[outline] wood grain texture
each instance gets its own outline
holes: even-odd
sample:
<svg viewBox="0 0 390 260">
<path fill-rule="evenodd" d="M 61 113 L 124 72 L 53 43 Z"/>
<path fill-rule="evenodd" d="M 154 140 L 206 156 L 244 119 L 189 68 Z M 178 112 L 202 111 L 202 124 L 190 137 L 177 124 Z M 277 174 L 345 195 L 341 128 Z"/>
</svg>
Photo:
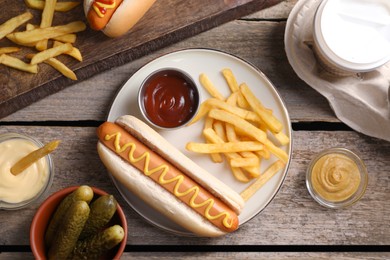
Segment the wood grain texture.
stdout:
<svg viewBox="0 0 390 260">
<path fill-rule="evenodd" d="M 211 2 L 206 0 L 191 1 L 185 0 L 160 0 L 154 5 L 134 28 L 126 35 L 115 39 L 111 39 L 105 36 L 100 32 L 96 32 L 89 29 L 78 34 L 78 39 L 75 45 L 82 51 L 84 60 L 80 63 L 68 57 L 63 57 L 63 62 L 76 72 L 79 81 L 111 68 L 119 66 L 160 48 L 240 17 L 279 3 L 282 0 L 216 0 Z M 60 75 L 48 66 L 40 66 L 38 75 L 21 72 L 4 66 L 0 66 L 0 118 L 5 116 L 40 99 L 58 91 L 74 83 L 70 80 Z M 74 20 L 85 21 L 82 5 L 68 13 L 57 13 L 52 25 L 64 24 Z M 0 4 L 7 7 L 9 12 L 1 17 L 0 23 L 26 10 L 23 1 L 1 0 Z M 34 18 L 33 23 L 39 24 L 40 12 L 33 10 Z M 5 40 L 0 45 L 11 44 Z M 19 55 L 26 55 L 24 51 Z"/>
<path fill-rule="evenodd" d="M 53 155 L 56 172 L 55 178 L 49 194 L 69 186 L 85 184 L 101 188 L 114 195 L 123 207 L 128 221 L 128 245 L 135 245 L 387 245 L 390 240 L 390 177 L 390 143 L 367 137 L 348 131 L 334 131 L 330 132 L 316 131 L 297 131 L 293 133 L 294 148 L 292 161 L 284 184 L 274 199 L 266 209 L 244 225 L 236 232 L 223 237 L 214 239 L 181 237 L 167 233 L 149 224 L 129 207 L 119 195 L 108 174 L 97 155 L 96 146 L 95 127 L 48 127 L 30 126 L 26 127 L 10 126 L 2 126 L 0 133 L 15 131 L 28 134 L 36 137 L 44 143 L 54 139 L 61 139 L 62 143 Z M 355 205 L 347 209 L 337 210 L 326 209 L 317 204 L 310 196 L 305 185 L 305 172 L 308 164 L 314 154 L 322 150 L 334 146 L 342 146 L 356 151 L 365 162 L 369 173 L 369 182 L 365 196 Z M 0 211 L 0 223 L 8 223 L 2 226 L 2 234 L 0 238 L 0 245 L 29 245 L 29 227 L 34 214 L 42 200 L 21 211 Z"/>
<path fill-rule="evenodd" d="M 157 57 L 170 52 L 186 48 L 212 48 L 231 53 L 248 61 L 264 72 L 267 77 L 272 81 L 284 100 L 289 111 L 292 122 L 312 121 L 339 122 L 332 111 L 326 99 L 298 78 L 288 62 L 284 49 L 283 39 L 286 22 L 253 21 L 239 20 L 231 22 L 154 52 L 147 56 L 108 71 L 76 84 L 33 104 L 26 109 L 20 110 L 8 117 L 0 119 L 0 121 L 37 121 L 64 120 L 68 121 L 79 120 L 104 120 L 117 91 L 131 76 L 135 72 L 146 63 Z"/>
<path fill-rule="evenodd" d="M 389 259 L 390 254 L 385 252 L 373 252 L 369 253 L 355 252 L 348 252 L 350 253 L 340 252 L 306 253 L 303 255 L 302 253 L 286 252 L 248 252 L 250 253 L 242 252 L 212 252 L 208 253 L 200 252 L 196 253 L 186 252 L 187 253 L 163 252 L 142 253 L 132 252 L 125 252 L 120 259 L 124 260 L 128 259 L 147 260 L 166 260 L 171 259 L 196 260 L 200 258 L 207 260 L 224 260 L 228 259 L 267 260 L 276 260 L 291 259 L 310 260 L 314 259 L 321 260 L 330 260 L 334 259 L 341 260 L 353 260 L 357 259 L 368 260 L 374 260 Z M 32 253 L 21 253 L 7 252 L 5 253 L 0 253 L 0 259 L 27 260 L 34 259 Z"/>
</svg>

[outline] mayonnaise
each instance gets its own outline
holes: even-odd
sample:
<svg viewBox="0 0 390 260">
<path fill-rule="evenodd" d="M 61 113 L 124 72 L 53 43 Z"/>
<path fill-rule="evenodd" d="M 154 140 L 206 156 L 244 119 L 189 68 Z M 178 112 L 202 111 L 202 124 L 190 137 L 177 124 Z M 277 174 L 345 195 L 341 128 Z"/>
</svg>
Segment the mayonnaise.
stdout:
<svg viewBox="0 0 390 260">
<path fill-rule="evenodd" d="M 10 171 L 11 167 L 19 160 L 39 147 L 31 141 L 20 138 L 14 138 L 0 142 L 0 200 L 9 203 L 18 203 L 29 200 L 36 196 L 43 188 L 48 181 L 49 177 L 49 166 L 46 158 L 42 158 L 29 167 L 21 173 L 15 176 Z"/>
</svg>

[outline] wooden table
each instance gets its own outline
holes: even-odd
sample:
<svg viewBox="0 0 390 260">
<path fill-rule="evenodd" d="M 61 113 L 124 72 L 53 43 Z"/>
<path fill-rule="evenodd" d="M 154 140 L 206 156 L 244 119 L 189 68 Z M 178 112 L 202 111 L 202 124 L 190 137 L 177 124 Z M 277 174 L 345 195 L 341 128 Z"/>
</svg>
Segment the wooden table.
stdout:
<svg viewBox="0 0 390 260">
<path fill-rule="evenodd" d="M 388 258 L 390 239 L 390 143 L 354 132 L 336 118 L 326 100 L 296 76 L 286 57 L 283 41 L 286 19 L 296 0 L 287 0 L 278 5 L 238 20 L 233 21 L 152 53 L 144 57 L 76 84 L 12 114 L 0 120 L 0 133 L 17 132 L 34 136 L 44 142 L 59 138 L 63 141 L 55 156 L 56 175 L 50 193 L 72 185 L 87 184 L 101 188 L 115 195 L 125 210 L 128 223 L 128 242 L 123 258 L 152 259 L 165 259 L 175 257 L 186 259 L 201 257 L 205 259 L 246 258 L 275 258 L 282 259 L 291 257 L 307 259 L 318 258 L 345 258 L 356 257 L 369 259 Z M 249 61 L 265 73 L 277 88 L 285 102 L 291 118 L 293 131 L 293 155 L 287 177 L 278 194 L 265 210 L 234 233 L 217 239 L 179 237 L 160 230 L 147 223 L 124 202 L 109 178 L 105 169 L 98 158 L 95 147 L 96 143 L 95 132 L 97 126 L 105 120 L 108 109 L 117 91 L 128 78 L 145 63 L 165 53 L 191 47 L 219 49 L 231 53 Z M 355 206 L 341 210 L 332 210 L 321 207 L 310 196 L 305 185 L 305 172 L 309 162 L 315 153 L 334 146 L 346 147 L 358 152 L 366 164 L 369 174 L 369 182 L 366 194 Z M 31 221 L 41 201 L 25 209 L 16 211 L 0 211 L 0 258 L 33 258 L 29 246 L 29 229 Z"/>
</svg>

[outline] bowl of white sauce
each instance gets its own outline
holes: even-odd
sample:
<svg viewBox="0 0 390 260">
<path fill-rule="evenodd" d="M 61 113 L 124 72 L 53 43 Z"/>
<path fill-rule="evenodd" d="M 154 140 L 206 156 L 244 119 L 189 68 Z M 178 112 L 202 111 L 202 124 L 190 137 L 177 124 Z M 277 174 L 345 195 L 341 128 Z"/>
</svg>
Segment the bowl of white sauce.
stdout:
<svg viewBox="0 0 390 260">
<path fill-rule="evenodd" d="M 30 166 L 17 175 L 11 174 L 11 168 L 22 158 L 43 146 L 41 142 L 32 137 L 15 133 L 6 133 L 4 134 L 0 134 L 0 209 L 9 210 L 14 210 L 23 208 L 40 199 L 49 189 L 51 187 L 54 176 L 54 166 L 50 154 L 49 154 L 35 162 Z"/>
<path fill-rule="evenodd" d="M 328 71 L 341 76 L 357 73 L 372 71 L 382 66 L 390 61 L 390 1 L 386 0 L 323 0 L 316 11 L 314 22 L 314 50 L 320 64 Z"/>
</svg>

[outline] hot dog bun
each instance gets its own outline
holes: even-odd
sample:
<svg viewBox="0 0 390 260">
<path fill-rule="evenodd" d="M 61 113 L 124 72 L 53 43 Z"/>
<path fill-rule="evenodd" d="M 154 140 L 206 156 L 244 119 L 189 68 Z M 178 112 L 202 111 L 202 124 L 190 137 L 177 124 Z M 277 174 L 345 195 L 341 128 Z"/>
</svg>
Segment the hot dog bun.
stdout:
<svg viewBox="0 0 390 260">
<path fill-rule="evenodd" d="M 235 230 L 238 226 L 238 219 L 235 212 L 239 213 L 243 209 L 244 202 L 240 195 L 232 190 L 224 184 L 201 168 L 181 153 L 156 132 L 137 118 L 130 116 L 123 116 L 116 121 L 117 127 L 109 125 L 113 123 L 106 123 L 99 127 L 98 132 L 99 140 L 97 148 L 100 158 L 114 177 L 127 188 L 151 206 L 178 224 L 197 235 L 210 237 L 219 236 Z M 181 185 L 191 187 L 200 187 L 199 192 L 194 201 L 199 204 L 200 202 L 199 197 L 206 202 L 206 198 L 210 198 L 212 207 L 209 212 L 211 216 L 222 216 L 215 219 L 211 219 L 201 215 L 202 211 L 208 212 L 208 204 L 199 210 L 184 203 L 183 197 L 177 196 L 167 190 L 166 185 L 160 185 L 157 180 L 162 177 L 154 174 L 150 176 L 132 166 L 125 158 L 132 157 L 129 152 L 124 156 L 113 149 L 112 145 L 115 141 L 107 141 L 102 139 L 102 136 L 109 136 L 120 131 L 119 128 L 129 132 L 130 138 L 135 138 L 155 152 L 158 157 L 164 158 L 169 166 L 169 169 L 174 168 L 186 176 L 185 178 L 178 190 L 184 192 L 188 188 L 180 189 Z M 154 155 L 150 155 L 150 169 L 154 169 L 158 167 L 153 166 Z M 225 223 L 226 220 L 233 224 L 229 227 L 217 223 Z M 135 152 L 142 144 L 137 143 L 134 139 Z M 121 139 L 125 140 L 124 132 Z M 162 165 L 158 161 L 156 165 Z M 153 180 L 153 176 L 158 178 Z M 191 180 L 197 184 L 192 184 Z M 141 155 L 137 154 L 134 158 Z M 125 142 L 120 144 L 124 146 Z M 168 177 L 167 180 L 174 177 Z M 144 169 L 142 165 L 140 169 Z"/>
<path fill-rule="evenodd" d="M 103 17 L 102 20 L 108 20 L 107 24 L 101 26 L 103 27 L 102 32 L 110 37 L 116 37 L 120 36 L 124 34 L 128 31 L 141 19 L 154 3 L 156 0 L 124 0 L 116 7 L 107 9 L 107 16 L 112 16 L 108 19 Z M 89 21 L 90 25 L 95 24 L 95 21 L 90 21 L 91 15 L 89 15 L 89 11 L 94 12 L 94 10 L 90 8 L 95 0 L 84 0 L 84 11 L 85 15 Z M 111 15 L 111 11 L 115 12 Z M 92 28 L 95 26 L 91 26 Z M 96 15 L 93 16 L 96 17 Z"/>
</svg>

